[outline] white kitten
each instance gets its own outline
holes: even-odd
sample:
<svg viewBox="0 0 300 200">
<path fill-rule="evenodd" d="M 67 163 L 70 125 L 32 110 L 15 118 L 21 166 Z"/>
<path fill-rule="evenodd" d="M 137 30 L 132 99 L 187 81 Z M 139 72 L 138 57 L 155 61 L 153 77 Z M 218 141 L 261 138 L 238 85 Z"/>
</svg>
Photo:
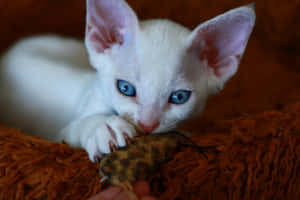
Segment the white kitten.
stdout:
<svg viewBox="0 0 300 200">
<path fill-rule="evenodd" d="M 87 53 L 83 44 L 79 41 L 51 36 L 34 37 L 21 41 L 1 58 L 0 78 L 1 90 L 0 104 L 2 121 L 11 125 L 42 136 L 50 140 L 59 141 L 64 140 L 71 145 L 83 148 L 87 151 L 91 160 L 104 153 L 109 153 L 112 147 L 119 146 L 125 146 L 127 137 L 133 137 L 137 130 L 156 133 L 174 129 L 178 123 L 191 117 L 200 114 L 208 96 L 222 89 L 226 81 L 236 72 L 254 25 L 255 13 L 251 6 L 245 6 L 232 10 L 209 21 L 200 25 L 193 32 L 173 22 L 165 20 L 152 20 L 139 23 L 135 14 L 124 0 L 87 0 L 87 24 L 85 42 Z M 90 67 L 89 62 L 94 68 Z"/>
</svg>

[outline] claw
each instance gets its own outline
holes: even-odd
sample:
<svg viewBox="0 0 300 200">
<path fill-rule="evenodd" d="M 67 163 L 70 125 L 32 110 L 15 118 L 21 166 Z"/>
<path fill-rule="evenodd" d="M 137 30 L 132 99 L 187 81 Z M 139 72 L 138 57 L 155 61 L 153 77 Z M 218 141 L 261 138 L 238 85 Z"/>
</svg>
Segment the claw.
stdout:
<svg viewBox="0 0 300 200">
<path fill-rule="evenodd" d="M 102 157 L 103 157 L 103 155 L 99 150 L 98 148 L 96 154 L 94 157 L 94 161 L 98 163 L 100 162 Z"/>
<path fill-rule="evenodd" d="M 106 176 L 105 176 L 101 178 L 99 182 L 100 183 L 102 183 L 106 181 L 107 179 L 108 181 L 108 177 Z"/>
<path fill-rule="evenodd" d="M 131 143 L 131 139 L 127 133 L 123 132 L 123 134 L 125 141 L 127 145 Z"/>
<path fill-rule="evenodd" d="M 99 155 L 95 155 L 97 156 L 94 156 L 94 160 L 96 163 L 100 163 L 101 159 Z"/>
<path fill-rule="evenodd" d="M 115 143 L 113 141 L 109 141 L 110 152 L 111 151 L 112 152 L 116 151 L 117 147 Z"/>
<path fill-rule="evenodd" d="M 117 136 L 116 132 L 112 129 L 110 125 L 106 124 L 106 126 L 110 133 L 112 137 L 116 142 L 117 140 Z"/>
</svg>

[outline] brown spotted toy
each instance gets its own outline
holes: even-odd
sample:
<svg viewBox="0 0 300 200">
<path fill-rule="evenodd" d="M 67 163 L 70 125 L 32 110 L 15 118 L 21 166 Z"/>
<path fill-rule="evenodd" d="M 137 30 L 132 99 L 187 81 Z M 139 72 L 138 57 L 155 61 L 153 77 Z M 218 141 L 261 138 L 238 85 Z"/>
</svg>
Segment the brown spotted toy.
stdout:
<svg viewBox="0 0 300 200">
<path fill-rule="evenodd" d="M 171 133 L 155 134 L 144 136 L 140 136 L 133 138 L 128 146 L 120 148 L 113 152 L 107 155 L 101 160 L 100 165 L 100 174 L 103 178 L 102 181 L 106 180 L 109 183 L 115 185 L 120 186 L 128 190 L 132 190 L 132 184 L 139 180 L 145 180 L 164 163 L 172 158 L 172 157 L 178 150 L 181 145 L 197 147 L 202 154 L 202 147 L 197 146 L 188 138 L 184 135 L 178 132 L 169 132 Z M 193 145 L 188 145 L 185 141 L 189 141 Z"/>
</svg>

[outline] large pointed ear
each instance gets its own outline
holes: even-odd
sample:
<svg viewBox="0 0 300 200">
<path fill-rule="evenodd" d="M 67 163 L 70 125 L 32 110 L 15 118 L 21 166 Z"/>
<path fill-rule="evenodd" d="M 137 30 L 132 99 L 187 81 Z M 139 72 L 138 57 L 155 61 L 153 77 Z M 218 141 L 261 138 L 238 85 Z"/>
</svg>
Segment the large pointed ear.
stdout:
<svg viewBox="0 0 300 200">
<path fill-rule="evenodd" d="M 114 45 L 118 45 L 120 46 L 127 45 L 135 40 L 135 36 L 138 29 L 138 20 L 134 12 L 128 5 L 124 0 L 87 0 L 87 17 L 86 32 L 85 41 L 88 51 L 94 53 L 103 53 L 106 49 L 110 49 Z"/>
<path fill-rule="evenodd" d="M 217 17 L 202 24 L 195 29 L 189 39 L 190 45 L 189 51 L 195 54 L 201 63 L 201 65 L 205 67 L 209 75 L 209 84 L 217 90 L 222 89 L 226 81 L 233 76 L 236 72 L 254 25 L 255 21 L 255 16 L 254 5 L 250 5 L 238 8 L 237 8 L 218 16 Z"/>
</svg>

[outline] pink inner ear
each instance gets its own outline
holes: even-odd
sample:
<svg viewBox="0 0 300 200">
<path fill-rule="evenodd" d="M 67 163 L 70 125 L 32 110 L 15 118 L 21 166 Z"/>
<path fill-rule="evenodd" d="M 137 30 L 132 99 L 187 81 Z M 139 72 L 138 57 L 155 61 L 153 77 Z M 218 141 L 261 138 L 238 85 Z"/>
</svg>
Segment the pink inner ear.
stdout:
<svg viewBox="0 0 300 200">
<path fill-rule="evenodd" d="M 207 60 L 208 66 L 214 69 L 215 75 L 219 77 L 223 75 L 221 73 L 221 69 L 225 67 L 230 67 L 231 62 L 229 58 L 236 58 L 237 62 L 239 62 L 241 58 L 241 56 L 246 45 L 247 41 L 243 40 L 239 40 L 236 38 L 228 38 L 224 37 L 225 33 L 224 35 L 220 34 L 205 32 L 203 32 L 201 37 L 205 42 L 205 47 L 203 48 L 198 48 L 198 52 L 201 60 Z"/>
<path fill-rule="evenodd" d="M 128 5 L 122 0 L 88 0 L 87 5 L 87 19 L 86 38 L 95 49 L 98 53 L 102 53 L 106 49 L 111 48 L 112 45 L 117 44 L 122 45 L 131 37 L 133 37 L 134 32 L 137 25 L 137 19 L 135 15 Z"/>
<path fill-rule="evenodd" d="M 91 34 L 90 32 L 89 38 L 97 52 L 100 53 L 104 52 L 105 49 L 110 49 L 113 44 L 117 44 L 122 45 L 124 42 L 123 36 L 116 30 L 111 29 L 107 30 L 99 28 L 99 30 L 92 30 L 89 25 L 88 29 L 90 29 Z"/>
<path fill-rule="evenodd" d="M 232 72 L 233 74 L 242 56 L 253 27 L 254 23 L 254 15 L 252 14 L 241 12 L 242 9 L 226 13 L 200 26 L 196 31 L 196 35 L 193 41 L 192 49 L 196 50 L 199 57 L 202 61 L 206 60 L 209 66 L 213 69 L 216 76 L 221 77 L 226 74 L 221 73 L 223 72 L 229 73 Z M 221 69 L 225 67 L 230 69 Z"/>
</svg>

